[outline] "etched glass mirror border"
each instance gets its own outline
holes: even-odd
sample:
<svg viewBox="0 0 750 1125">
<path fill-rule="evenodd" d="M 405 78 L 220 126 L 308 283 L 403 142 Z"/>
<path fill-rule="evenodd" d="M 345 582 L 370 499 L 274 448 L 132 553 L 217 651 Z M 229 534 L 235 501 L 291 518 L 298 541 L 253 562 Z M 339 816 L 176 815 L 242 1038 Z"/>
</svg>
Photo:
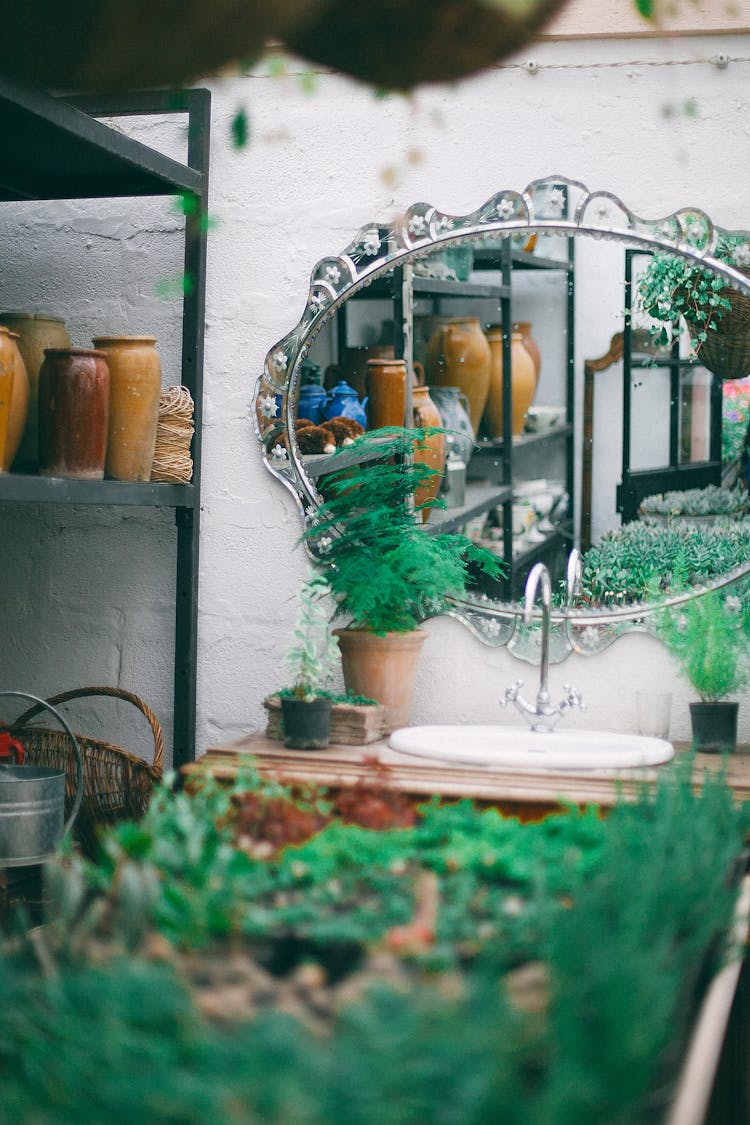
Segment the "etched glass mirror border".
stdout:
<svg viewBox="0 0 750 1125">
<path fill-rule="evenodd" d="M 530 235 L 583 236 L 596 240 L 614 240 L 631 247 L 670 252 L 719 275 L 728 284 L 750 295 L 750 281 L 738 268 L 750 263 L 750 232 L 728 231 L 714 225 L 705 211 L 689 206 L 654 221 L 635 215 L 609 190 L 590 191 L 583 183 L 557 175 L 534 181 L 521 191 L 501 190 L 468 216 L 449 215 L 426 203 L 416 203 L 391 223 L 368 223 L 339 255 L 322 258 L 313 269 L 305 308 L 297 325 L 267 353 L 263 374 L 256 383 L 254 421 L 267 469 L 289 489 L 305 522 L 314 519 L 320 499 L 314 479 L 308 474 L 295 436 L 295 411 L 301 368 L 314 340 L 346 300 L 378 278 L 447 247 L 516 236 L 523 243 Z M 552 660 L 559 661 L 571 652 L 596 653 L 633 628 L 649 630 L 653 615 L 660 609 L 736 581 L 750 574 L 750 562 L 719 579 L 666 600 L 615 607 L 580 606 L 572 596 L 553 612 Z M 487 645 L 507 645 L 520 658 L 534 660 L 538 630 L 523 628 L 520 604 L 494 601 L 484 595 L 471 595 L 448 610 Z M 733 264 L 716 256 L 720 240 L 730 236 L 735 244 Z M 405 358 L 411 366 L 411 340 L 405 337 Z"/>
</svg>

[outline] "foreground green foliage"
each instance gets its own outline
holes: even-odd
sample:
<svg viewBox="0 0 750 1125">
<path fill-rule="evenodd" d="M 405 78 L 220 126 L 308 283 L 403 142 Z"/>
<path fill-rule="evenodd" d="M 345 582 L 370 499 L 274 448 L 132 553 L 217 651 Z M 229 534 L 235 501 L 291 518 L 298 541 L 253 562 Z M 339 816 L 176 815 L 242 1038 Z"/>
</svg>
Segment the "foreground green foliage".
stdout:
<svg viewBox="0 0 750 1125">
<path fill-rule="evenodd" d="M 325 475 L 325 501 L 317 510 L 304 538 L 328 580 L 337 604 L 337 615 L 346 618 L 351 626 L 381 635 L 390 631 L 405 632 L 416 628 L 425 618 L 441 611 L 449 598 L 464 595 L 473 565 L 494 579 L 503 575 L 503 565 L 493 554 L 458 534 L 432 535 L 423 528 L 419 514 L 426 504 L 413 504 L 414 497 L 434 479 L 436 471 L 410 458 L 433 430 L 396 428 L 369 432 L 355 443 L 365 453 L 376 445 L 380 459 L 359 465 L 354 478 L 349 468 Z"/>
<path fill-rule="evenodd" d="M 2 1125 L 118 1125 L 128 1123 L 278 1122 L 311 1125 L 340 1121 L 353 1125 L 482 1125 L 493 1120 L 514 1125 L 591 1125 L 644 1122 L 662 1114 L 700 981 L 732 912 L 737 887 L 729 877 L 750 823 L 746 810 L 736 808 L 721 778 L 708 778 L 699 796 L 684 775 L 664 775 L 655 795 L 618 805 L 607 819 L 573 813 L 527 827 L 463 804 L 443 810 L 431 807 L 417 832 L 374 833 L 333 824 L 300 848 L 287 848 L 273 860 L 252 859 L 231 844 L 232 793 L 207 785 L 194 796 L 161 793 L 142 826 L 122 826 L 109 841 L 107 863 L 95 869 L 59 865 L 54 889 L 59 925 L 49 931 L 43 974 L 23 948 L 0 957 L 0 1068 Z M 323 1036 L 270 1007 L 252 1022 L 217 1026 L 198 1016 L 188 988 L 171 966 L 149 963 L 140 942 L 151 921 L 189 945 L 192 924 L 199 938 L 243 931 L 264 887 L 274 887 L 277 902 L 265 901 L 267 928 L 316 925 L 315 910 L 288 917 L 300 879 L 312 896 L 336 881 L 377 885 L 387 874 L 408 884 L 402 863 L 430 867 L 441 883 L 441 911 L 474 917 L 477 903 L 460 900 L 468 888 L 485 892 L 482 907 L 505 885 L 516 903 L 539 902 L 519 955 L 546 964 L 551 992 L 542 1006 L 521 1002 L 500 970 L 513 961 L 495 948 L 506 940 L 501 926 L 486 945 L 491 954 L 464 967 L 460 987 L 434 965 L 414 966 L 408 991 L 374 982 L 360 1001 L 341 1007 Z M 98 910 L 108 937 L 126 934 L 131 956 L 92 966 L 80 937 Z M 462 925 L 441 918 L 442 932 L 457 941 Z"/>
</svg>

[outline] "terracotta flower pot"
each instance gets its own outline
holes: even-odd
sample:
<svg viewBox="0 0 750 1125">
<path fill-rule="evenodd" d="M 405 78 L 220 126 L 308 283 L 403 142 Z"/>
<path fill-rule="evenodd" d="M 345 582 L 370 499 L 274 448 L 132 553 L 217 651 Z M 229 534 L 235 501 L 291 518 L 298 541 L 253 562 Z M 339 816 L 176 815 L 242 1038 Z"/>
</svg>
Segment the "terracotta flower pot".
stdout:
<svg viewBox="0 0 750 1125">
<path fill-rule="evenodd" d="M 445 436 L 441 434 L 432 434 L 426 436 L 421 443 L 415 443 L 414 452 L 414 461 L 434 470 L 435 474 L 426 485 L 418 489 L 415 494 L 415 503 L 419 505 L 433 501 L 439 492 L 446 456 Z M 442 419 L 436 404 L 431 397 L 427 386 L 416 386 L 412 388 L 414 422 L 415 426 L 421 428 L 442 428 Z M 422 508 L 422 520 L 427 520 L 431 507 Z"/>
<path fill-rule="evenodd" d="M 388 732 L 408 724 L 419 656 L 427 634 L 423 629 L 403 633 L 391 632 L 381 636 L 364 630 L 338 629 L 334 631 L 339 641 L 345 685 L 348 691 L 374 699 L 385 708 L 384 731 Z"/>
</svg>

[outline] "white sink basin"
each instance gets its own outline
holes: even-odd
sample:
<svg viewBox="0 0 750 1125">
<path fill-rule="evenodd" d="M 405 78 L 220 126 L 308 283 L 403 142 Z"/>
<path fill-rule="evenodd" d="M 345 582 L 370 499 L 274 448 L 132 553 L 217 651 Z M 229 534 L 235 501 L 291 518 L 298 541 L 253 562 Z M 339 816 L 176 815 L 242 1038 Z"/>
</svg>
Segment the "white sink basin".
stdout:
<svg viewBox="0 0 750 1125">
<path fill-rule="evenodd" d="M 390 734 L 389 745 L 396 751 L 452 763 L 540 770 L 616 769 L 652 766 L 669 761 L 674 755 L 674 748 L 669 741 L 650 737 L 586 730 L 537 733 L 526 728 L 491 725 L 436 725 L 401 728 Z"/>
</svg>

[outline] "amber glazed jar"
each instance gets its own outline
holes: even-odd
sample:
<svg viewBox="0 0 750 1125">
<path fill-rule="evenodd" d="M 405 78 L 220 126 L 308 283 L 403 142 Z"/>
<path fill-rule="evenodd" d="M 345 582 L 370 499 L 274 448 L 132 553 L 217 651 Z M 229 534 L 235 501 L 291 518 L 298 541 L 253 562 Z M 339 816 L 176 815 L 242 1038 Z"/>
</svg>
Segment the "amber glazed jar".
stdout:
<svg viewBox="0 0 750 1125">
<path fill-rule="evenodd" d="M 28 383 L 28 413 L 17 456 L 17 467 L 25 471 L 36 471 L 38 464 L 38 388 L 39 374 L 46 349 L 70 349 L 71 341 L 62 319 L 40 313 L 0 312 L 0 323 L 18 335 L 17 345 L 25 366 Z M 14 401 L 18 392 L 14 391 Z"/>
<path fill-rule="evenodd" d="M 29 387 L 25 365 L 17 345 L 18 335 L 4 326 L 0 326 L 0 366 L 3 372 L 2 402 L 0 408 L 0 471 L 8 473 L 16 456 L 27 420 L 29 396 Z"/>
<path fill-rule="evenodd" d="M 106 476 L 123 481 L 149 481 L 153 462 L 161 389 L 161 364 L 153 336 L 102 336 L 93 339 L 95 348 L 104 352 L 110 375 L 110 408 L 106 466 Z"/>
<path fill-rule="evenodd" d="M 104 475 L 109 409 L 109 372 L 103 351 L 88 349 L 46 349 L 39 375 L 38 403 L 39 437 L 39 470 L 41 475 L 88 480 L 102 479 Z"/>
</svg>

